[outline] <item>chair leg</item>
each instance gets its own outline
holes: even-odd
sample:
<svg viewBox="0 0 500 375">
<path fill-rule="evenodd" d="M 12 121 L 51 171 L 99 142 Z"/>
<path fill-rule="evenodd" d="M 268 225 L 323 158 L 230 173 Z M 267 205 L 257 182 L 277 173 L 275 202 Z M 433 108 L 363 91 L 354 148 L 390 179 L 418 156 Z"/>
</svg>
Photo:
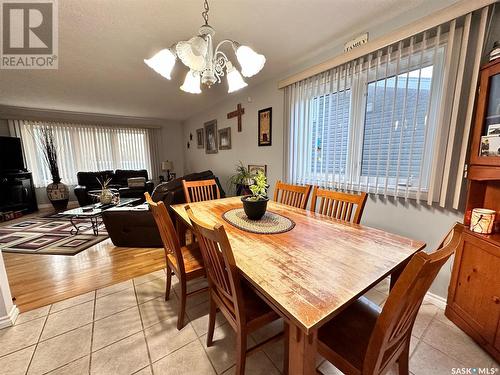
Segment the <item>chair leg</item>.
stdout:
<svg viewBox="0 0 500 375">
<path fill-rule="evenodd" d="M 290 332 L 289 325 L 288 323 L 284 321 L 283 323 L 284 327 L 284 354 L 283 373 L 284 375 L 288 375 L 289 367 L 289 338 Z"/>
<path fill-rule="evenodd" d="M 169 266 L 167 264 L 166 271 L 166 284 L 165 297 L 165 301 L 168 301 L 169 299 L 171 287 L 172 272 Z"/>
<path fill-rule="evenodd" d="M 410 342 L 410 338 L 408 338 L 407 342 L 405 345 L 405 347 L 398 360 L 398 363 L 399 375 L 408 375 L 409 373 L 409 360 Z"/>
<path fill-rule="evenodd" d="M 187 294 L 186 281 L 181 279 L 180 284 L 181 296 L 179 309 L 178 314 L 178 319 L 177 326 L 178 330 L 181 330 L 184 326 L 184 321 L 186 305 Z"/>
<path fill-rule="evenodd" d="M 215 326 L 216 317 L 217 309 L 215 302 L 214 302 L 212 297 L 210 295 L 210 299 L 209 304 L 210 304 L 209 313 L 209 323 L 207 337 L 207 347 L 209 347 L 213 345 L 213 338 Z"/>
<path fill-rule="evenodd" d="M 236 359 L 236 371 L 235 375 L 244 375 L 245 371 L 246 358 L 247 344 L 247 340 L 246 333 L 242 332 L 237 332 L 237 339 L 236 354 L 237 358 Z"/>
</svg>

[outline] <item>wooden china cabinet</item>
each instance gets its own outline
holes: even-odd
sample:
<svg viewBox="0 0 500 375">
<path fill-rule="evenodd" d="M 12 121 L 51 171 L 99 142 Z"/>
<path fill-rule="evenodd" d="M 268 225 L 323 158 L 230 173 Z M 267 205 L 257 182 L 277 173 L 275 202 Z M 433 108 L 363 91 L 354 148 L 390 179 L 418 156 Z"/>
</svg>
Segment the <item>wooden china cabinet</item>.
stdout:
<svg viewBox="0 0 500 375">
<path fill-rule="evenodd" d="M 468 171 L 468 191 L 465 220 L 467 227 L 470 220 L 470 213 L 473 208 L 488 208 L 496 211 L 496 224 L 492 235 L 477 234 L 465 228 L 461 245 L 456 252 L 445 313 L 447 317 L 469 335 L 500 363 L 500 231 L 499 227 L 500 219 L 500 58 L 485 65 L 481 70 L 480 83 L 470 154 L 470 161 Z"/>
</svg>

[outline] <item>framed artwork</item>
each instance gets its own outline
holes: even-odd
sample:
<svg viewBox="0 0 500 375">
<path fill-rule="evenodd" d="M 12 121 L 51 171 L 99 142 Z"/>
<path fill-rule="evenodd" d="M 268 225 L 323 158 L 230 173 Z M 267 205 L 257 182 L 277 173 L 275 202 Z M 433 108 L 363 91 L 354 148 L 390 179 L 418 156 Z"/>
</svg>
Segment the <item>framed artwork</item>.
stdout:
<svg viewBox="0 0 500 375">
<path fill-rule="evenodd" d="M 267 178 L 267 165 L 248 165 L 248 172 L 253 175 L 255 175 L 260 171 L 262 171 Z"/>
<path fill-rule="evenodd" d="M 272 146 L 272 107 L 268 108 L 264 109 L 258 111 L 258 146 Z"/>
<path fill-rule="evenodd" d="M 221 150 L 226 150 L 231 149 L 231 129 L 232 128 L 228 127 L 223 129 L 218 130 L 218 134 L 219 148 Z"/>
<path fill-rule="evenodd" d="M 208 122 L 207 121 L 204 125 L 205 135 L 205 150 L 207 154 L 213 154 L 218 152 L 217 133 L 217 120 L 212 120 Z"/>
<path fill-rule="evenodd" d="M 200 128 L 196 130 L 197 149 L 198 148 L 204 148 L 204 129 L 202 128 Z"/>
</svg>

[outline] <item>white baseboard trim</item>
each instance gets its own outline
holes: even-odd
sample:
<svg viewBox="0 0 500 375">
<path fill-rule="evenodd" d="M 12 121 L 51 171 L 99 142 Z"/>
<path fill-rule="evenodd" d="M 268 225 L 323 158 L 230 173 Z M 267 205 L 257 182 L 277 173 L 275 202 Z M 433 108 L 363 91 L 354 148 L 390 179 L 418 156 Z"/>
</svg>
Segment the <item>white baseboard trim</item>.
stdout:
<svg viewBox="0 0 500 375">
<path fill-rule="evenodd" d="M 0 329 L 6 328 L 12 326 L 15 322 L 19 314 L 19 310 L 16 305 L 13 305 L 13 306 L 10 312 L 7 316 L 1 317 L 0 318 Z"/>
<path fill-rule="evenodd" d="M 444 298 L 433 293 L 427 292 L 425 298 L 424 296 L 424 300 L 444 310 L 446 307 L 446 298 Z"/>
</svg>

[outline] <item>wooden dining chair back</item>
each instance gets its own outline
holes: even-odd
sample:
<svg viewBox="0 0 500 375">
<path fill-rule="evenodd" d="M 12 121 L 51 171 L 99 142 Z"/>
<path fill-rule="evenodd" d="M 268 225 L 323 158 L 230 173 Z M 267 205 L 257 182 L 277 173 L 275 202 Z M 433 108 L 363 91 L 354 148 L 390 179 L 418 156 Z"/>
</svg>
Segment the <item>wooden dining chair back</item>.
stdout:
<svg viewBox="0 0 500 375">
<path fill-rule="evenodd" d="M 421 251 L 415 254 L 400 276 L 390 293 L 388 298 L 377 320 L 369 342 L 364 361 L 363 374 L 383 374 L 395 360 L 400 358 L 399 365 L 407 368 L 400 369 L 400 373 L 408 373 L 408 358 L 411 333 L 417 314 L 425 295 L 441 268 L 459 246 L 463 229 L 462 224 L 456 224 L 438 250 L 430 254 Z"/>
<path fill-rule="evenodd" d="M 220 199 L 220 191 L 217 184 L 215 179 L 211 179 L 207 180 L 191 181 L 182 180 L 183 187 L 185 198 L 187 203 L 203 201 L 216 199 Z"/>
<path fill-rule="evenodd" d="M 178 308 L 178 319 L 177 326 L 178 330 L 183 329 L 187 298 L 193 295 L 207 291 L 208 287 L 203 287 L 187 292 L 187 281 L 205 277 L 205 271 L 200 250 L 197 248 L 197 244 L 192 244 L 192 246 L 181 246 L 178 236 L 171 218 L 163 201 L 157 203 L 153 201 L 148 192 L 146 192 L 145 197 L 157 226 L 159 232 L 164 246 L 166 262 L 166 279 L 165 300 L 169 299 L 171 284 L 172 272 L 179 278 L 180 302 Z"/>
<path fill-rule="evenodd" d="M 274 194 L 274 201 L 287 205 L 299 208 L 305 209 L 307 205 L 311 189 L 311 185 L 307 185 L 303 186 L 284 183 L 278 180 L 275 187 Z"/>
<path fill-rule="evenodd" d="M 353 194 L 323 189 L 315 186 L 312 194 L 311 211 L 337 219 L 358 224 L 360 223 L 361 218 L 367 198 L 367 195 L 364 191 L 359 194 Z"/>
<path fill-rule="evenodd" d="M 196 218 L 189 206 L 186 206 L 186 210 L 198 239 L 204 260 L 208 279 L 211 290 L 217 300 L 219 308 L 224 309 L 224 314 L 233 328 L 237 329 L 245 324 L 245 317 L 243 312 L 239 307 L 241 304 L 241 297 L 242 293 L 239 275 L 233 253 L 223 225 L 218 224 L 212 227 Z"/>
</svg>

